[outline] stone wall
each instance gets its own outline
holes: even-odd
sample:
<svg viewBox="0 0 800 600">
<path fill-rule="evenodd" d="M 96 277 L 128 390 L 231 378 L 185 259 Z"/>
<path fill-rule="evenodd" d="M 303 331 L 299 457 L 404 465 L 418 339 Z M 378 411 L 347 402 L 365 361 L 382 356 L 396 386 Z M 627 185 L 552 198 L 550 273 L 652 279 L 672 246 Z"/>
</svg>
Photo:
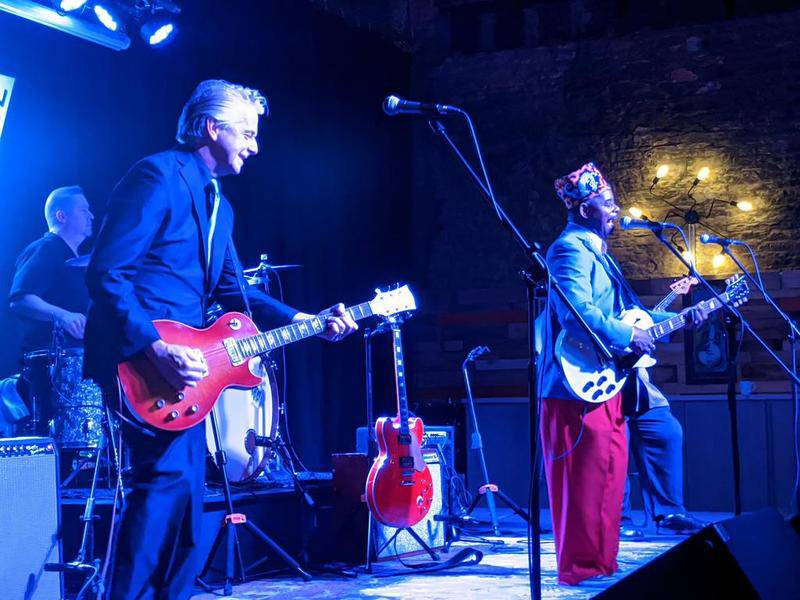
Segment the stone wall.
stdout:
<svg viewBox="0 0 800 600">
<path fill-rule="evenodd" d="M 595 160 L 614 182 L 623 206 L 637 205 L 653 218 L 684 222 L 680 215 L 693 204 L 685 195 L 701 165 L 709 167 L 712 175 L 693 192 L 702 217 L 715 231 L 752 242 L 765 269 L 778 270 L 800 266 L 796 233 L 800 178 L 800 88 L 795 79 L 800 70 L 800 45 L 794 33 L 800 28 L 800 12 L 593 39 L 581 43 L 448 57 L 440 65 L 415 71 L 415 96 L 463 105 L 475 119 L 497 194 L 528 235 L 547 244 L 564 225 L 564 212 L 552 193 L 552 179 L 587 160 Z M 499 284 L 510 281 L 520 263 L 492 216 L 430 134 L 421 127 L 416 136 L 415 204 L 419 225 L 419 255 L 428 271 L 430 285 L 449 289 Z M 629 277 L 638 279 L 674 276 L 681 270 L 649 235 L 625 233 L 616 236 L 611 246 Z M 671 171 L 654 190 L 681 210 L 676 211 L 647 191 L 660 163 L 670 164 Z M 729 264 L 717 270 L 710 265 L 713 249 L 701 249 L 697 260 L 702 271 L 717 275 L 732 270 Z M 728 202 L 751 201 L 756 210 L 744 214 Z M 448 125 L 460 142 L 468 143 L 460 122 Z"/>
</svg>

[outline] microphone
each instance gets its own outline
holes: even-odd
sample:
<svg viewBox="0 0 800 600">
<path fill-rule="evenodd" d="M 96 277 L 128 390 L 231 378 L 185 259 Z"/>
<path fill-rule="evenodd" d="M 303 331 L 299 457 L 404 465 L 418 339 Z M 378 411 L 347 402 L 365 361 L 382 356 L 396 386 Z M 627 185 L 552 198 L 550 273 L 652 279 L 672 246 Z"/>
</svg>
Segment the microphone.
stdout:
<svg viewBox="0 0 800 600">
<path fill-rule="evenodd" d="M 667 222 L 658 222 L 645 219 L 635 219 L 629 216 L 624 216 L 620 221 L 621 228 L 625 230 L 638 229 L 646 229 L 657 232 L 667 228 L 673 228 L 678 229 L 677 225 Z"/>
<path fill-rule="evenodd" d="M 744 243 L 738 240 L 707 234 L 702 234 L 700 237 L 700 242 L 703 244 L 717 244 L 722 246 L 735 245 L 744 245 Z"/>
<path fill-rule="evenodd" d="M 477 346 L 469 352 L 467 357 L 467 361 L 473 361 L 477 358 L 481 356 L 490 352 L 490 348 L 486 346 Z"/>
<path fill-rule="evenodd" d="M 435 104 L 406 100 L 395 95 L 389 95 L 384 100 L 382 106 L 384 113 L 390 116 L 394 116 L 402 114 L 430 116 L 436 117 L 451 113 L 457 113 L 461 111 L 458 108 L 444 104 Z"/>
</svg>

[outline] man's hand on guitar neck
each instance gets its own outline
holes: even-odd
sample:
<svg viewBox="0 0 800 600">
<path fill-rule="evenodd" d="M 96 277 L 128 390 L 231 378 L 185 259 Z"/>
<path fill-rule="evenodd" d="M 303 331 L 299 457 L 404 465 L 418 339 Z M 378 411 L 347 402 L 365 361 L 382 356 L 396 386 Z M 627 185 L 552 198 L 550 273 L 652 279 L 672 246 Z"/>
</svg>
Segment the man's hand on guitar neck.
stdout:
<svg viewBox="0 0 800 600">
<path fill-rule="evenodd" d="M 318 336 L 324 339 L 335 342 L 340 340 L 349 335 L 358 329 L 358 325 L 346 311 L 344 304 L 339 303 L 321 312 L 318 316 L 325 317 L 327 324 L 327 328 Z M 308 313 L 298 313 L 293 317 L 292 322 L 307 320 L 316 316 Z"/>
<path fill-rule="evenodd" d="M 208 366 L 201 351 L 187 346 L 172 344 L 168 344 L 162 340 L 156 340 L 145 351 L 146 355 L 169 384 L 177 390 L 182 390 L 185 386 L 195 387 L 200 380 L 208 374 Z"/>
<path fill-rule="evenodd" d="M 709 312 L 706 306 L 703 302 L 701 302 L 693 306 L 682 311 L 681 314 L 686 315 L 687 323 L 687 329 L 691 329 L 699 327 L 704 322 L 708 319 Z"/>
</svg>

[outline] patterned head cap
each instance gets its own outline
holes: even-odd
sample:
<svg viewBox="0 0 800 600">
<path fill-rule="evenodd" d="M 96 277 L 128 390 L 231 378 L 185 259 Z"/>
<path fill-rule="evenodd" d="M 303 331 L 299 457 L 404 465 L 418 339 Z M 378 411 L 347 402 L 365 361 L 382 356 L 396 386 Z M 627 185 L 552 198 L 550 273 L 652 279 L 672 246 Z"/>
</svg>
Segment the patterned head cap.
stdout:
<svg viewBox="0 0 800 600">
<path fill-rule="evenodd" d="M 593 162 L 589 162 L 575 171 L 555 180 L 554 184 L 557 195 L 565 204 L 568 210 L 595 194 L 611 191 L 611 187 Z"/>
</svg>

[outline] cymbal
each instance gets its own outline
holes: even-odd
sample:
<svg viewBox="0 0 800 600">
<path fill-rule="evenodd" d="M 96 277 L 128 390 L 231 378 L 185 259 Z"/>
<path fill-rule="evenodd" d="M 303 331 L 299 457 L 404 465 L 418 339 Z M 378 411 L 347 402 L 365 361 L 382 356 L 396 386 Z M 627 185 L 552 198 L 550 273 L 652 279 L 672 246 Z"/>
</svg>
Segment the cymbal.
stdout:
<svg viewBox="0 0 800 600">
<path fill-rule="evenodd" d="M 65 261 L 65 264 L 70 267 L 77 268 L 86 268 L 89 263 L 91 258 L 91 254 L 86 254 L 69 259 Z"/>
<path fill-rule="evenodd" d="M 302 268 L 304 266 L 301 264 L 286 264 L 282 265 L 266 265 L 266 270 L 278 270 L 298 268 Z M 246 274 L 257 272 L 263 267 L 259 266 L 257 267 L 243 270 L 243 273 Z"/>
</svg>

